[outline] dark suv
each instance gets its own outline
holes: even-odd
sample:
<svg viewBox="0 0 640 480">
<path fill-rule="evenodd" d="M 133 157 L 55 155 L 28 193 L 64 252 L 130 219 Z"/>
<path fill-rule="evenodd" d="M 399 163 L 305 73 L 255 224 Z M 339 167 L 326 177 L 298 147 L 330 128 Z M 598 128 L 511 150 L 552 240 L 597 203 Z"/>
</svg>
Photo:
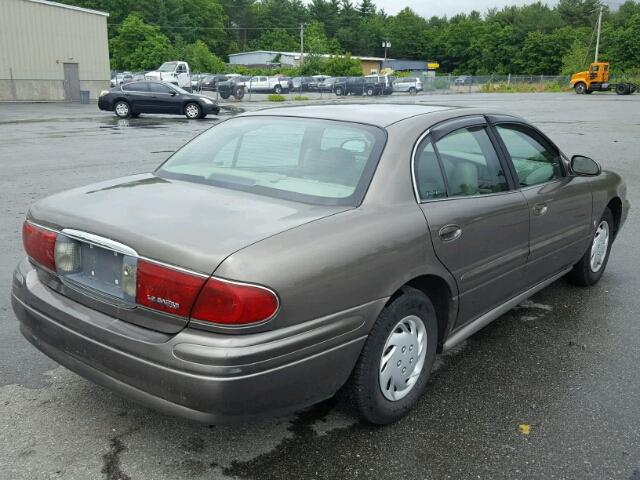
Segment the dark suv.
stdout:
<svg viewBox="0 0 640 480">
<path fill-rule="evenodd" d="M 364 77 L 344 77 L 338 79 L 334 82 L 333 91 L 337 96 L 354 95 L 363 95 L 365 92 L 365 84 Z"/>
</svg>

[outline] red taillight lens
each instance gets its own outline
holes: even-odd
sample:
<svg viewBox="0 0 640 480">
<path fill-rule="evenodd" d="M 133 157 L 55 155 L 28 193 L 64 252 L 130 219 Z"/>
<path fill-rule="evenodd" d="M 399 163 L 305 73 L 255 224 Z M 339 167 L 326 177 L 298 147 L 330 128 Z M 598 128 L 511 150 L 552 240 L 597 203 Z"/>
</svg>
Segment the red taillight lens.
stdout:
<svg viewBox="0 0 640 480">
<path fill-rule="evenodd" d="M 24 248 L 28 256 L 37 263 L 50 270 L 55 271 L 55 246 L 57 234 L 56 232 L 39 227 L 25 220 L 23 227 L 23 242 Z"/>
<path fill-rule="evenodd" d="M 137 280 L 136 303 L 146 307 L 184 317 L 188 316 L 201 288 L 207 279 L 205 278 L 139 259 L 137 267 Z"/>
<path fill-rule="evenodd" d="M 262 322 L 275 314 L 278 308 L 278 299 L 275 293 L 266 288 L 252 285 L 229 282 L 214 278 L 210 278 L 202 289 L 191 314 L 191 319 L 226 325 L 243 325 Z"/>
</svg>

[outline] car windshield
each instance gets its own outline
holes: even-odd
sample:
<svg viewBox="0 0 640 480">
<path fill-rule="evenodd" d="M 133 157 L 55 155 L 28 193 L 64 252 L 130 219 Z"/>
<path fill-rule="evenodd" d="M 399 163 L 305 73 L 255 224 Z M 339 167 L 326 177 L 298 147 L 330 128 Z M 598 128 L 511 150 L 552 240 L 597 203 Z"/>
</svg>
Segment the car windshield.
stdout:
<svg viewBox="0 0 640 480">
<path fill-rule="evenodd" d="M 383 129 L 367 125 L 318 119 L 270 116 L 232 118 L 208 130 L 180 149 L 155 172 L 159 177 L 201 183 L 317 205 L 359 205 L 363 198 L 387 138 Z"/>
<path fill-rule="evenodd" d="M 165 62 L 159 67 L 158 71 L 163 72 L 172 72 L 176 70 L 176 66 L 177 66 L 176 62 Z"/>
</svg>

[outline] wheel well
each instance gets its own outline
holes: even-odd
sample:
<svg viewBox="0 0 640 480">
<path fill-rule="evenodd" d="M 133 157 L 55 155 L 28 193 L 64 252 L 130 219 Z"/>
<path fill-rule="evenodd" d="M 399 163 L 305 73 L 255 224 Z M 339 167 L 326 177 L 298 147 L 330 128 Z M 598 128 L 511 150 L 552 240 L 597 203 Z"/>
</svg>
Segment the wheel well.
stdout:
<svg viewBox="0 0 640 480">
<path fill-rule="evenodd" d="M 614 218 L 614 235 L 617 234 L 619 227 L 621 219 L 622 213 L 622 202 L 620 198 L 616 197 L 612 198 L 607 206 L 611 212 Z"/>
<path fill-rule="evenodd" d="M 442 351 L 442 346 L 444 342 L 444 336 L 448 326 L 450 317 L 452 310 L 452 296 L 448 285 L 445 280 L 440 277 L 433 275 L 426 275 L 415 278 L 403 285 L 412 287 L 427 295 L 433 304 L 436 314 L 438 325 L 438 352 Z M 389 303 L 402 294 L 402 287 L 389 298 Z"/>
</svg>

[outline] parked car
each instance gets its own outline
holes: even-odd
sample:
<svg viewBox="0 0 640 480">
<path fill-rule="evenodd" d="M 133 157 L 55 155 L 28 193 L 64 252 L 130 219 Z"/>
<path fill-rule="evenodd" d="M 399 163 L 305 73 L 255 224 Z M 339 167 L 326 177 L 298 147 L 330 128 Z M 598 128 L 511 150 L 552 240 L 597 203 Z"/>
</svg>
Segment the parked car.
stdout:
<svg viewBox="0 0 640 480">
<path fill-rule="evenodd" d="M 369 96 L 376 95 L 388 95 L 392 94 L 393 90 L 393 82 L 396 78 L 394 77 L 379 75 L 368 75 L 363 78 L 365 83 L 364 90 L 365 94 Z"/>
<path fill-rule="evenodd" d="M 192 92 L 198 90 L 199 86 L 203 79 L 211 75 L 212 74 L 204 73 L 198 73 L 200 74 L 195 74 L 191 75 L 191 88 Z"/>
<path fill-rule="evenodd" d="M 214 91 L 214 92 L 218 90 L 218 84 L 221 82 L 228 81 L 230 77 L 223 75 L 205 75 L 200 81 L 197 87 L 199 91 Z"/>
<path fill-rule="evenodd" d="M 190 119 L 204 118 L 210 113 L 219 114 L 219 108 L 215 101 L 205 96 L 190 93 L 172 84 L 162 82 L 141 81 L 128 83 L 100 93 L 98 104 L 100 110 L 112 111 L 120 118 L 138 117 L 141 113 L 184 114 Z"/>
<path fill-rule="evenodd" d="M 337 82 L 339 83 L 344 81 L 346 77 L 328 77 L 321 81 L 318 85 L 318 92 L 333 92 L 333 88 Z"/>
<path fill-rule="evenodd" d="M 273 76 L 255 76 L 250 78 L 249 82 L 245 84 L 246 90 L 255 93 L 275 93 L 279 94 L 288 92 L 288 79 L 281 80 L 281 77 Z"/>
<path fill-rule="evenodd" d="M 122 73 L 118 73 L 113 76 L 110 82 L 110 86 L 112 87 L 116 87 L 122 84 L 125 77 L 130 77 L 132 76 L 131 72 L 120 72 Z"/>
<path fill-rule="evenodd" d="M 317 91 L 318 87 L 318 81 L 312 77 L 293 77 L 292 82 L 293 90 L 300 92 L 304 92 Z"/>
<path fill-rule="evenodd" d="M 333 89 L 334 93 L 338 96 L 355 95 L 365 95 L 365 84 L 364 77 L 344 77 L 335 81 Z"/>
<path fill-rule="evenodd" d="M 419 92 L 423 91 L 423 85 L 421 79 L 418 77 L 401 77 L 396 79 L 393 83 L 393 92 L 405 92 L 414 95 Z"/>
<path fill-rule="evenodd" d="M 626 221 L 629 205 L 623 179 L 584 156 L 567 157 L 543 133 L 520 118 L 473 109 L 418 105 L 366 104 L 276 108 L 244 113 L 209 129 L 177 151 L 153 173 L 135 175 L 58 193 L 31 206 L 22 230 L 27 258 L 19 263 L 12 281 L 12 305 L 25 338 L 55 361 L 104 386 L 156 409 L 208 423 L 235 420 L 298 409 L 330 397 L 344 386 L 363 419 L 385 425 L 407 414 L 425 390 L 437 352 L 449 350 L 496 318 L 564 275 L 577 285 L 593 285 L 602 278 L 614 240 Z M 564 304 L 581 301 L 568 295 L 561 300 Z"/>
<path fill-rule="evenodd" d="M 473 83 L 473 79 L 471 76 L 467 76 L 463 75 L 458 77 L 454 80 L 454 84 L 457 86 L 470 85 Z"/>
<path fill-rule="evenodd" d="M 220 97 L 224 99 L 228 99 L 232 96 L 240 101 L 244 97 L 246 90 L 246 86 L 252 77 L 245 76 L 233 76 L 227 80 L 218 82 L 217 87 Z"/>
</svg>

